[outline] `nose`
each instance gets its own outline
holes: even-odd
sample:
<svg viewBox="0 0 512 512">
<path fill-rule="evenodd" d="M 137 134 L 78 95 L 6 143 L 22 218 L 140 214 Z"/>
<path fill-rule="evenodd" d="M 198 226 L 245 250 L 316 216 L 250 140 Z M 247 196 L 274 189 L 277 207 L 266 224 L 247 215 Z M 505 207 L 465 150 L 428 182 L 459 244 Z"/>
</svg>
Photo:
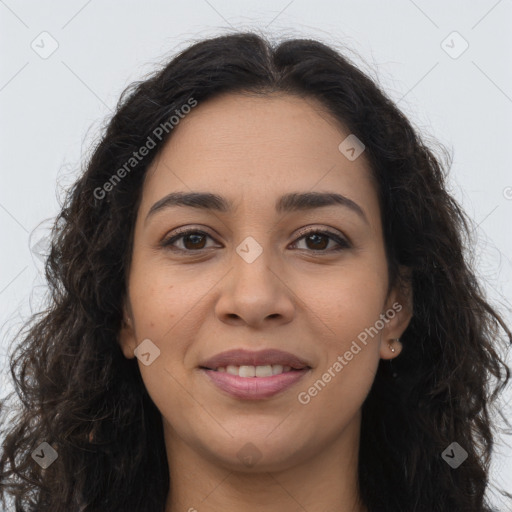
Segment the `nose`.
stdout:
<svg viewBox="0 0 512 512">
<path fill-rule="evenodd" d="M 272 250 L 262 250 L 253 244 L 239 246 L 239 252 L 234 252 L 232 259 L 233 268 L 221 283 L 221 292 L 215 308 L 217 317 L 222 321 L 234 325 L 246 325 L 260 330 L 270 323 L 275 326 L 288 323 L 294 318 L 297 300 L 289 283 L 286 282 L 286 274 L 280 262 L 272 254 Z M 257 249 L 258 256 L 254 259 L 254 253 L 247 257 L 250 252 Z M 249 250 L 244 253 L 244 248 Z"/>
</svg>

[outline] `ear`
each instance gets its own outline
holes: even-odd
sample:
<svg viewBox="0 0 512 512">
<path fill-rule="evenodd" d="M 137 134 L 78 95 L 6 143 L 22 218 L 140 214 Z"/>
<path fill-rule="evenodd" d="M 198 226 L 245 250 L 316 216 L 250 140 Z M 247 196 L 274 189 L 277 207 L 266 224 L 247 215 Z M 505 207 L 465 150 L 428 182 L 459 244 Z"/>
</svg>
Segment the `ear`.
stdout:
<svg viewBox="0 0 512 512">
<path fill-rule="evenodd" d="M 135 358 L 134 351 L 137 345 L 137 339 L 135 333 L 134 323 L 130 305 L 124 301 L 123 306 L 123 317 L 122 326 L 119 332 L 118 338 L 118 342 L 124 355 L 128 359 Z"/>
<path fill-rule="evenodd" d="M 400 276 L 395 287 L 391 291 L 386 302 L 386 307 L 383 313 L 388 318 L 385 322 L 385 326 L 382 331 L 380 350 L 380 357 L 383 359 L 392 359 L 396 357 L 400 354 L 402 346 L 401 342 L 397 341 L 402 335 L 408 326 L 413 315 L 412 273 L 408 267 L 400 267 Z"/>
</svg>

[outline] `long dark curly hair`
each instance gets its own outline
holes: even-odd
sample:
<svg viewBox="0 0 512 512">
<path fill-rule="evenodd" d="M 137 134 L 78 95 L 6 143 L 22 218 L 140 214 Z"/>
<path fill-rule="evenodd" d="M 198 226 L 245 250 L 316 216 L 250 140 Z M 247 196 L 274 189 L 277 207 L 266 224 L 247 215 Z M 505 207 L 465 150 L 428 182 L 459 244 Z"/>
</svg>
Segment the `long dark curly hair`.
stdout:
<svg viewBox="0 0 512 512">
<path fill-rule="evenodd" d="M 511 377 L 500 349 L 507 350 L 512 334 L 499 314 L 487 300 L 472 268 L 473 223 L 446 189 L 448 152 L 439 145 L 444 157 L 436 156 L 402 113 L 373 80 L 332 47 L 311 39 L 285 40 L 276 45 L 257 32 L 238 32 L 200 41 L 187 48 L 146 79 L 129 86 L 121 96 L 114 115 L 104 129 L 78 180 L 71 186 L 51 231 L 51 249 L 44 265 L 49 288 L 47 309 L 32 316 L 16 334 L 17 348 L 9 357 L 16 399 L 15 416 L 4 422 L 0 470 L 0 497 L 13 501 L 16 511 L 89 512 L 162 512 L 170 489 L 161 415 L 145 389 L 136 359 L 125 359 L 118 341 L 133 243 L 133 230 L 147 168 L 172 134 L 172 129 L 153 139 L 157 146 L 105 192 L 105 185 L 161 125 L 192 98 L 199 104 L 218 95 L 231 92 L 256 94 L 285 93 L 319 100 L 329 112 L 362 141 L 379 194 L 390 286 L 400 280 L 399 266 L 409 267 L 414 299 L 413 317 L 401 339 L 404 351 L 393 361 L 380 360 L 372 389 L 363 404 L 358 473 L 361 499 L 370 511 L 409 512 L 479 512 L 491 510 L 487 496 L 489 469 L 495 431 L 491 407 Z M 469 457 L 455 470 L 440 455 L 454 441 L 467 451 Z M 57 451 L 58 458 L 44 470 L 31 455 L 45 441 Z M 8 401 L 13 393 L 0 402 L 5 421 Z"/>
</svg>

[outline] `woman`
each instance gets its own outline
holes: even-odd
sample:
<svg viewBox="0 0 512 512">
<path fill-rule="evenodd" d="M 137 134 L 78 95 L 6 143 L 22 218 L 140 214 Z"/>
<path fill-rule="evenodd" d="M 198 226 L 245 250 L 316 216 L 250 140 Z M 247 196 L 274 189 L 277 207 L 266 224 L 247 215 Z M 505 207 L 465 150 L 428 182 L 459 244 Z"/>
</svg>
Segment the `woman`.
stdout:
<svg viewBox="0 0 512 512">
<path fill-rule="evenodd" d="M 14 496 L 17 511 L 207 511 L 222 510 L 399 512 L 490 511 L 485 495 L 494 434 L 488 408 L 511 376 L 496 347 L 512 334 L 484 296 L 464 251 L 464 236 L 469 235 L 468 218 L 445 189 L 445 170 L 398 109 L 370 79 L 331 48 L 312 40 L 288 40 L 275 47 L 255 33 L 238 33 L 194 43 L 154 75 L 126 90 L 82 177 L 75 183 L 55 224 L 46 271 L 53 303 L 25 333 L 11 364 L 23 409 L 6 431 L 1 461 L 2 497 Z"/>
</svg>

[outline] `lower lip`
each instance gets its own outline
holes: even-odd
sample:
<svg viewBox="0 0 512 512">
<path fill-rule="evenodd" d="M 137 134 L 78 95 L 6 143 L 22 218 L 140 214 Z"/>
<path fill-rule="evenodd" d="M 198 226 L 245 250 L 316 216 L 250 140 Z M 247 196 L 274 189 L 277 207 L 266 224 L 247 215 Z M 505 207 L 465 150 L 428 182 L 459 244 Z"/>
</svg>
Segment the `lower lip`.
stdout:
<svg viewBox="0 0 512 512">
<path fill-rule="evenodd" d="M 265 377 L 242 377 L 224 372 L 206 369 L 201 369 L 202 372 L 209 377 L 214 384 L 223 391 L 236 398 L 252 400 L 263 399 L 273 396 L 287 389 L 296 383 L 307 374 L 310 368 L 306 368 L 299 370 L 293 370 L 276 375 Z"/>
</svg>

